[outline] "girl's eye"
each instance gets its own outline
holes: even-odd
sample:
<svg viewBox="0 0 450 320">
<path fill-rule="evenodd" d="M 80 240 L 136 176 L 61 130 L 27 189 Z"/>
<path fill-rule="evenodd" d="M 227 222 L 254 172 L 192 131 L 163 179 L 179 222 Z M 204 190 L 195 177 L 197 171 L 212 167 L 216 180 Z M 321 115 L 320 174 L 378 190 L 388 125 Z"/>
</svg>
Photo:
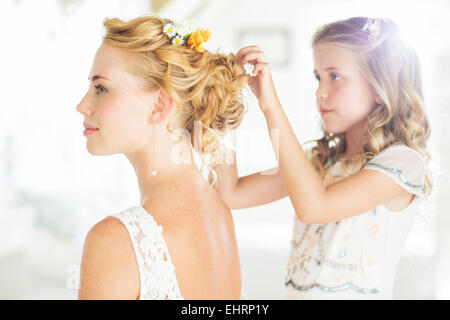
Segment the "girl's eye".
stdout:
<svg viewBox="0 0 450 320">
<path fill-rule="evenodd" d="M 105 88 L 101 87 L 103 86 L 96 85 L 95 88 L 96 90 L 96 94 L 100 94 L 101 93 L 106 92 Z"/>
<path fill-rule="evenodd" d="M 335 80 L 339 80 L 342 78 L 338 75 L 333 73 L 331 75 L 334 81 Z"/>
<path fill-rule="evenodd" d="M 338 80 L 342 79 L 342 77 L 334 73 L 333 74 L 332 72 L 331 77 L 334 80 Z M 321 79 L 319 75 L 315 76 L 316 80 L 320 82 Z"/>
</svg>

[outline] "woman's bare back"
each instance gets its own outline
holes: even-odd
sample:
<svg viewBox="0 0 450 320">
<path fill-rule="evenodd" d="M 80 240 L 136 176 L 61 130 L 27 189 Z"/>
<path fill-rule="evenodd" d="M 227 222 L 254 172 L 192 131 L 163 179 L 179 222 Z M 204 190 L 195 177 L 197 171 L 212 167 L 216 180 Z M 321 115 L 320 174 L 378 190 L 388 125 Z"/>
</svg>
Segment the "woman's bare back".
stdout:
<svg viewBox="0 0 450 320">
<path fill-rule="evenodd" d="M 143 206 L 146 211 L 150 213 L 158 224 L 163 227 L 163 236 L 168 248 L 175 270 L 178 283 L 182 296 L 186 299 L 239 299 L 241 292 L 241 274 L 238 247 L 236 243 L 233 220 L 230 210 L 211 187 L 202 179 L 196 182 L 188 181 L 175 183 L 168 181 L 166 185 L 160 188 Z"/>
<path fill-rule="evenodd" d="M 166 180 L 153 190 L 139 211 L 132 208 L 114 216 L 110 216 L 93 226 L 86 237 L 81 265 L 79 299 L 141 299 L 140 294 L 144 290 L 146 296 L 141 298 L 163 298 L 169 293 L 164 285 L 162 291 L 154 295 L 153 288 L 147 288 L 148 276 L 139 272 L 150 270 L 161 273 L 168 286 L 177 285 L 180 290 L 181 297 L 185 299 L 239 299 L 241 295 L 241 278 L 239 256 L 231 213 L 227 206 L 221 201 L 217 194 L 202 178 L 186 180 L 182 178 L 175 181 Z M 138 232 L 155 232 L 151 224 L 155 223 L 162 227 L 162 236 L 175 269 L 175 279 L 162 268 L 158 261 L 159 250 L 148 256 L 137 243 L 147 236 Z M 169 294 L 172 298 L 180 297 L 175 287 Z M 140 220 L 147 214 L 152 216 L 148 219 Z M 144 264 L 158 263 L 153 266 Z M 159 285 L 152 282 L 151 285 Z"/>
</svg>

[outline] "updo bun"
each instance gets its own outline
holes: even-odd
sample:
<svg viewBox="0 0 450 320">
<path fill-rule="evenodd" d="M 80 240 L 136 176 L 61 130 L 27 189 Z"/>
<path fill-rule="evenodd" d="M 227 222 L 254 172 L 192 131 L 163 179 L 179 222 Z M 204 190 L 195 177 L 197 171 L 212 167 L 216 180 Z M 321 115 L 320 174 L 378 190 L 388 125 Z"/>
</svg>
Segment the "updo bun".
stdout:
<svg viewBox="0 0 450 320">
<path fill-rule="evenodd" d="M 219 147 L 218 137 L 220 133 L 239 127 L 246 109 L 241 98 L 242 91 L 247 85 L 250 79 L 242 65 L 233 54 L 212 53 L 208 51 L 200 52 L 181 45 L 173 45 L 170 40 L 163 31 L 165 25 L 172 21 L 155 16 L 142 16 L 125 23 L 118 18 L 108 19 L 103 23 L 107 32 L 104 38 L 104 42 L 137 54 L 132 69 L 134 73 L 147 81 L 150 89 L 164 89 L 173 99 L 177 107 L 176 116 L 181 112 L 185 116 L 186 122 L 184 126 L 191 136 L 191 142 L 194 147 L 194 139 L 200 139 L 198 151 L 204 156 L 216 152 Z M 215 185 L 216 181 L 213 173 L 208 176 L 209 183 Z M 201 132 L 195 132 L 199 126 L 195 123 L 201 124 Z M 166 127 L 171 132 L 170 128 L 171 120 Z"/>
</svg>

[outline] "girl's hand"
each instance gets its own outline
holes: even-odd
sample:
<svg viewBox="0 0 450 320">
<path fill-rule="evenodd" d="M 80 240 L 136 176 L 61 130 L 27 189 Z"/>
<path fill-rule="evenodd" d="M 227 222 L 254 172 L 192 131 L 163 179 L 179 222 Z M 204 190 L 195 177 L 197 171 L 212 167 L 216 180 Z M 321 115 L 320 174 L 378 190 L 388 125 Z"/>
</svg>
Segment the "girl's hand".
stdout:
<svg viewBox="0 0 450 320">
<path fill-rule="evenodd" d="M 265 113 L 272 108 L 280 105 L 280 104 L 273 82 L 269 64 L 262 50 L 257 46 L 249 46 L 240 49 L 236 57 L 244 65 L 248 63 L 254 66 L 250 82 L 250 86 L 254 95 L 258 99 L 261 110 Z"/>
</svg>

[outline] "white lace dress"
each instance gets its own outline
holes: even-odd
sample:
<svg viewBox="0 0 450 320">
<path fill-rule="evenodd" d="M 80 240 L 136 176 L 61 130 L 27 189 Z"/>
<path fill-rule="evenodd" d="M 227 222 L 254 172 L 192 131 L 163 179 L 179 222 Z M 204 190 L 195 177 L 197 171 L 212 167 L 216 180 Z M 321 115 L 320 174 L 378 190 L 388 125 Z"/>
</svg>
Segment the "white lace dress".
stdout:
<svg viewBox="0 0 450 320">
<path fill-rule="evenodd" d="M 304 224 L 295 215 L 290 255 L 285 282 L 287 299 L 392 299 L 396 268 L 404 243 L 413 223 L 418 207 L 418 203 L 425 194 L 424 185 L 425 164 L 421 155 L 407 146 L 397 145 L 388 148 L 369 161 L 363 169 L 377 170 L 392 179 L 399 185 L 417 197 L 402 211 L 391 211 L 382 205 L 362 214 L 333 223 L 317 224 Z M 339 161 L 328 171 L 328 177 L 342 175 L 341 165 L 343 161 Z"/>
<path fill-rule="evenodd" d="M 172 262 L 167 245 L 162 234 L 163 228 L 157 224 L 153 217 L 142 206 L 136 206 L 111 216 L 120 220 L 124 225 L 129 233 L 137 260 L 138 264 L 140 279 L 140 300 L 176 300 L 184 299 L 181 293 L 176 277 L 175 268 Z M 244 296 L 241 292 L 241 300 Z"/>
</svg>

